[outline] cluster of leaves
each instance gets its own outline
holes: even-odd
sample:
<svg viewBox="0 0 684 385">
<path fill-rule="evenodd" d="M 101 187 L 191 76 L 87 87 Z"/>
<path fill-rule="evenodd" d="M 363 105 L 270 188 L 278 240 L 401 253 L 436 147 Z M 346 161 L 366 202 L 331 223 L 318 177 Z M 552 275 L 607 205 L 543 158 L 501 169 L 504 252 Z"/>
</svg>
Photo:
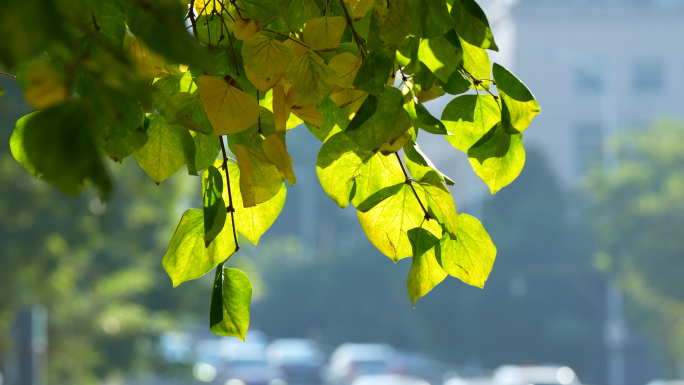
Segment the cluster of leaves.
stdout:
<svg viewBox="0 0 684 385">
<path fill-rule="evenodd" d="M 449 275 L 482 288 L 492 267 L 497 249 L 478 220 L 465 214 L 458 215 L 447 185 L 456 184 L 436 168 L 416 143 L 420 132 L 443 136 L 456 148 L 467 153 L 473 168 L 494 193 L 517 178 L 526 159 L 521 135 L 540 108 L 528 88 L 504 67 L 490 62 L 486 49 L 498 50 L 485 15 L 474 0 L 193 0 L 188 7 L 177 0 L 40 0 L 33 2 L 10 0 L 0 21 L 0 38 L 13 43 L 0 47 L 0 63 L 16 69 L 16 77 L 27 101 L 40 110 L 22 118 L 16 125 L 11 144 L 14 157 L 31 173 L 73 195 L 89 180 L 106 200 L 113 188 L 99 155 L 119 161 L 131 155 L 157 184 L 186 165 L 189 175 L 201 174 L 204 208 L 185 211 L 162 263 L 176 285 L 217 269 L 211 308 L 211 330 L 217 334 L 244 337 L 249 322 L 250 282 L 243 272 L 223 266 L 230 255 L 239 250 L 238 232 L 255 245 L 281 212 L 286 194 L 285 180 L 292 186 L 296 181 L 286 143 L 286 132 L 302 123 L 323 143 L 315 166 L 323 189 L 341 208 L 354 204 L 362 227 L 373 244 L 391 259 L 414 258 L 406 286 L 413 303 Z M 460 95 L 447 104 L 440 121 L 423 104 L 447 94 Z"/>
</svg>

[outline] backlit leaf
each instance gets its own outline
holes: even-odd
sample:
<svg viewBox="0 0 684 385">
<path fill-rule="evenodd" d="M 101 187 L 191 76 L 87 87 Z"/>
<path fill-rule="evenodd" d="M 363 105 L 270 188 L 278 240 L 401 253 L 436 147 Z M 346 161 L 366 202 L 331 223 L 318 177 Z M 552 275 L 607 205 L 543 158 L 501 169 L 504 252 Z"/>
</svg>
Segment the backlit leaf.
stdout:
<svg viewBox="0 0 684 385">
<path fill-rule="evenodd" d="M 212 241 L 222 230 L 226 222 L 227 213 L 225 203 L 222 196 L 224 183 L 221 174 L 218 169 L 213 166 L 209 166 L 207 172 L 207 176 L 203 178 L 203 203 L 204 225 L 204 236 L 205 246 L 208 246 Z"/>
<path fill-rule="evenodd" d="M 144 44 L 140 38 L 134 40 L 134 44 L 130 47 L 129 52 L 135 59 L 138 65 L 137 69 L 143 77 L 151 79 L 158 75 L 161 71 L 165 63 L 165 61 L 163 57 L 155 53 L 150 51 L 148 47 Z"/>
<path fill-rule="evenodd" d="M 500 123 L 492 129 L 468 150 L 468 154 L 471 165 L 476 173 L 488 186 L 492 194 L 495 193 L 505 186 L 511 183 L 521 172 L 525 162 L 525 152 L 522 142 L 522 133 L 510 135 L 503 128 Z"/>
<path fill-rule="evenodd" d="M 436 246 L 439 245 L 439 239 L 432 233 L 421 226 L 408 231 L 408 238 L 410 239 L 413 250 L 412 266 L 407 279 L 407 287 L 410 299 L 414 305 L 417 300 L 425 295 L 430 291 L 438 284 L 443 281 L 447 274 L 438 263 L 435 253 Z"/>
<path fill-rule="evenodd" d="M 265 154 L 239 144 L 235 144 L 234 148 L 240 170 L 240 189 L 243 201 L 244 207 L 251 207 L 269 200 L 279 192 L 282 184 L 282 178 L 278 169 L 268 158 Z"/>
<path fill-rule="evenodd" d="M 230 337 L 236 337 L 244 341 L 249 327 L 250 316 L 249 309 L 251 301 L 252 289 L 251 283 L 245 273 L 237 269 L 231 268 L 225 268 L 222 264 L 217 267 L 212 293 L 210 315 L 210 330 L 214 333 L 218 335 Z"/>
<path fill-rule="evenodd" d="M 450 44 L 444 36 L 439 36 L 427 39 L 422 39 L 419 46 L 418 55 L 419 60 L 427 66 L 438 79 L 447 82 L 449 78 L 458 67 L 461 60 L 461 52 L 457 52 L 457 48 Z"/>
<path fill-rule="evenodd" d="M 304 43 L 308 44 L 312 50 L 323 51 L 330 51 L 335 49 L 339 44 L 343 33 L 347 24 L 344 17 L 336 16 L 323 16 L 325 17 L 309 19 L 303 31 L 303 37 Z"/>
<path fill-rule="evenodd" d="M 374 95 L 369 95 L 361 106 L 345 131 L 346 135 L 358 144 L 361 148 L 369 150 L 377 150 L 383 143 L 394 141 L 404 133 L 409 127 L 395 124 L 401 115 L 405 115 L 402 110 L 403 100 L 403 96 L 398 89 L 386 86 L 385 90 L 379 98 Z"/>
<path fill-rule="evenodd" d="M 539 105 L 530 91 L 522 82 L 505 68 L 495 63 L 493 69 L 494 78 L 503 103 L 503 120 L 504 128 L 510 133 L 522 132 L 528 127 L 532 120 L 541 110 Z"/>
<path fill-rule="evenodd" d="M 268 83 L 274 77 L 284 72 L 295 56 L 294 52 L 291 48 L 272 37 L 267 37 L 260 34 L 252 37 L 244 41 L 242 45 L 242 55 L 245 67 L 257 75 L 263 80 Z"/>
<path fill-rule="evenodd" d="M 353 54 L 348 52 L 344 52 L 330 59 L 329 64 L 330 68 L 334 70 L 338 73 L 339 77 L 335 83 L 339 86 L 345 88 L 351 87 L 353 83 L 360 66 L 361 62 L 360 58 Z"/>
<path fill-rule="evenodd" d="M 259 115 L 259 107 L 255 98 L 248 94 L 230 85 L 226 82 L 210 76 L 200 76 L 197 80 L 199 92 L 204 108 L 217 136 L 237 133 L 247 129 L 257 122 Z"/>
<path fill-rule="evenodd" d="M 287 147 L 284 142 L 278 134 L 271 134 L 263 140 L 262 145 L 264 152 L 270 161 L 277 167 L 281 174 L 288 182 L 292 187 L 296 182 L 296 178 L 292 166 L 292 159 L 287 151 Z"/>
<path fill-rule="evenodd" d="M 295 58 L 290 64 L 287 70 L 287 77 L 290 82 L 299 95 L 294 104 L 300 106 L 305 106 L 318 105 L 330 92 L 333 88 L 338 78 L 338 73 L 325 64 L 321 58 L 312 51 L 308 50 Z"/>
<path fill-rule="evenodd" d="M 18 162 L 31 174 L 38 178 L 42 175 L 35 167 L 27 157 L 24 146 L 24 131 L 27 123 L 32 117 L 40 112 L 33 112 L 19 119 L 16 123 L 10 139 L 10 148 L 12 155 L 15 159 Z"/>
<path fill-rule="evenodd" d="M 501 113 L 498 105 L 491 95 L 485 94 L 480 95 L 463 95 L 456 98 L 449 102 L 443 111 L 441 119 L 445 127 L 452 135 L 446 137 L 453 146 L 462 151 L 467 152 L 469 148 L 478 141 L 498 123 L 501 121 Z"/>
<path fill-rule="evenodd" d="M 179 133 L 177 128 L 169 126 L 164 117 L 158 114 L 149 114 L 146 119 L 145 126 L 148 139 L 144 146 L 134 152 L 134 157 L 143 170 L 158 184 L 179 170 L 185 163 L 182 145 Z"/>
<path fill-rule="evenodd" d="M 496 44 L 486 16 L 475 0 L 455 0 L 452 5 L 451 14 L 455 21 L 455 28 L 457 33 L 466 41 L 475 46 L 496 51 L 499 51 Z"/>
<path fill-rule="evenodd" d="M 206 134 L 213 133 L 213 129 L 204 109 L 202 102 L 199 95 L 185 92 L 179 92 L 171 98 L 167 107 L 167 111 L 165 117 L 168 124 L 176 127 Z"/>
<path fill-rule="evenodd" d="M 385 45 L 373 51 L 363 62 L 352 84 L 357 88 L 372 94 L 378 95 L 382 93 L 392 71 L 394 63 L 395 51 L 393 47 L 389 45 Z"/>
</svg>

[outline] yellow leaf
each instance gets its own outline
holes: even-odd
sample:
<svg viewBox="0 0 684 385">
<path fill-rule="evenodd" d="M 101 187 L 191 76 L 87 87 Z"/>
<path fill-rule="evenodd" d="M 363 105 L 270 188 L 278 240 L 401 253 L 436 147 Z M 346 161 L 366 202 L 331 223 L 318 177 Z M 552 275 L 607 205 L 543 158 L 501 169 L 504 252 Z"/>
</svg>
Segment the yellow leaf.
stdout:
<svg viewBox="0 0 684 385">
<path fill-rule="evenodd" d="M 286 75 L 292 86 L 297 92 L 298 95 L 293 104 L 303 107 L 303 106 L 318 105 L 332 90 L 338 77 L 337 72 L 330 68 L 315 52 L 308 50 L 308 51 L 296 57 L 290 64 L 287 70 Z"/>
<path fill-rule="evenodd" d="M 356 101 L 360 98 L 366 94 L 364 91 L 351 88 L 347 89 L 344 89 L 337 92 L 331 93 L 330 97 L 333 102 L 340 108 L 342 108 Z"/>
<path fill-rule="evenodd" d="M 270 81 L 266 82 L 246 67 L 244 67 L 245 73 L 247 77 L 250 81 L 261 93 L 265 94 L 272 88 L 276 85 L 282 76 L 282 74 L 277 75 L 270 78 Z"/>
<path fill-rule="evenodd" d="M 200 77 L 196 80 L 202 102 L 216 135 L 224 135 L 237 133 L 245 130 L 257 123 L 259 116 L 259 106 L 255 98 L 219 79 L 205 75 Z"/>
<path fill-rule="evenodd" d="M 273 95 L 272 106 L 274 117 L 276 133 L 277 132 L 283 133 L 286 132 L 287 126 L 287 121 L 290 115 L 290 106 L 286 104 L 286 97 L 283 84 L 279 84 L 273 87 Z"/>
<path fill-rule="evenodd" d="M 294 50 L 290 47 L 273 38 L 259 34 L 246 39 L 243 44 L 241 50 L 245 68 L 247 68 L 266 82 L 269 83 L 272 78 L 283 73 L 295 56 Z"/>
<path fill-rule="evenodd" d="M 380 147 L 378 151 L 384 155 L 388 155 L 394 153 L 398 151 L 408 142 L 409 138 L 408 134 L 404 134 L 391 143 L 383 143 Z"/>
<path fill-rule="evenodd" d="M 282 176 L 286 178 L 288 182 L 292 187 L 296 182 L 296 178 L 292 166 L 292 159 L 287 151 L 287 147 L 281 138 L 279 134 L 270 134 L 262 143 L 262 147 L 267 157 L 273 162 L 280 172 Z"/>
<path fill-rule="evenodd" d="M 360 58 L 349 52 L 345 52 L 333 57 L 329 62 L 329 66 L 339 74 L 339 78 L 336 83 L 339 87 L 348 88 L 352 86 L 355 77 L 360 67 L 361 63 Z"/>
<path fill-rule="evenodd" d="M 196 11 L 198 16 L 201 15 L 210 15 L 215 8 L 215 5 L 218 5 L 217 13 L 221 11 L 220 7 L 221 7 L 217 0 L 195 0 L 194 7 Z"/>
<path fill-rule="evenodd" d="M 433 85 L 427 90 L 416 93 L 416 97 L 420 103 L 424 103 L 435 99 L 445 94 L 445 91 L 441 88 Z"/>
<path fill-rule="evenodd" d="M 33 71 L 29 71 L 26 76 L 30 83 L 29 89 L 28 87 L 24 93 L 24 96 L 27 102 L 36 108 L 42 110 L 58 104 L 67 99 L 68 93 L 66 84 L 60 80 L 56 72 L 51 67 L 40 67 Z"/>
<path fill-rule="evenodd" d="M 236 38 L 240 40 L 244 40 L 257 34 L 261 32 L 262 28 L 261 23 L 255 20 L 249 19 L 243 19 L 237 18 L 233 25 L 233 32 Z"/>
<path fill-rule="evenodd" d="M 313 125 L 317 127 L 321 126 L 324 120 L 322 115 L 318 109 L 314 105 L 309 107 L 301 108 L 292 110 L 292 113 L 298 117 L 302 120 Z"/>
<path fill-rule="evenodd" d="M 282 184 L 282 178 L 278 169 L 268 158 L 265 154 L 235 143 L 234 148 L 240 172 L 240 189 L 244 207 L 251 207 L 268 200 L 278 193 Z"/>
<path fill-rule="evenodd" d="M 138 37 L 130 48 L 129 51 L 134 57 L 138 64 L 138 70 L 141 76 L 152 79 L 162 72 L 165 62 L 163 57 L 150 51 L 148 47 Z"/>
<path fill-rule="evenodd" d="M 358 21 L 363 18 L 368 11 L 373 6 L 374 0 L 351 0 L 349 3 L 354 21 Z"/>
<path fill-rule="evenodd" d="M 309 45 L 312 50 L 325 51 L 331 51 L 337 48 L 347 24 L 345 18 L 340 16 L 335 16 L 331 17 L 325 16 L 323 17 L 310 19 L 303 31 L 303 38 L 305 43 Z"/>
</svg>

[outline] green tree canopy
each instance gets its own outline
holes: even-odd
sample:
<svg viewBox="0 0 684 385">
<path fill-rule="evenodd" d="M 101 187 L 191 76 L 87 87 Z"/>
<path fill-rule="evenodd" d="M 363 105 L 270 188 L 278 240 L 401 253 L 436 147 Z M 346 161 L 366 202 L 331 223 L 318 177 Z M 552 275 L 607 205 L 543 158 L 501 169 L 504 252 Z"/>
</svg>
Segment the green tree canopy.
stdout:
<svg viewBox="0 0 684 385">
<path fill-rule="evenodd" d="M 204 210 L 186 210 L 162 261 L 175 286 L 201 276 L 218 266 L 212 300 L 211 330 L 219 334 L 244 338 L 252 288 L 243 273 L 227 266 L 229 257 L 240 249 L 238 233 L 254 244 L 279 214 L 288 188 L 296 183 L 286 139 L 288 131 L 302 123 L 323 143 L 315 166 L 323 188 L 342 208 L 350 202 L 355 206 L 363 230 L 374 245 L 393 260 L 413 257 L 406 288 L 413 304 L 450 274 L 481 288 L 491 271 L 497 249 L 477 219 L 457 212 L 447 185 L 456 184 L 433 165 L 417 144 L 418 135 L 442 135 L 458 149 L 467 153 L 473 168 L 494 194 L 519 175 L 525 160 L 521 134 L 540 110 L 530 91 L 508 70 L 490 60 L 486 50 L 498 50 L 485 14 L 474 0 L 321 1 L 317 0 L 193 0 L 188 4 L 178 0 L 9 0 L 0 19 L 0 64 L 13 70 L 28 102 L 38 110 L 17 121 L 11 141 L 12 154 L 29 172 L 70 195 L 77 195 L 85 185 L 92 185 L 106 202 L 115 187 L 103 163 L 103 156 L 118 162 L 131 155 L 157 185 L 185 166 L 189 175 L 202 177 Z M 438 98 L 466 93 L 449 104 L 439 120 L 423 104 Z"/>
</svg>

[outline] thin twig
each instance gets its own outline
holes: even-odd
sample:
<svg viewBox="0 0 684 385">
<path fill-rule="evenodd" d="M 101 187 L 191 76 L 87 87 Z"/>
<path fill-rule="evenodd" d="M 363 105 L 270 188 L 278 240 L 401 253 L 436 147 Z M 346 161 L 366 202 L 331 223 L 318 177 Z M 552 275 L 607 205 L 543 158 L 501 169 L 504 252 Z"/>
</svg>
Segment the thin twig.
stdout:
<svg viewBox="0 0 684 385">
<path fill-rule="evenodd" d="M 192 0 L 190 6 L 189 13 L 188 13 L 191 23 L 193 31 L 193 35 L 198 43 L 199 43 L 199 36 L 197 30 L 195 16 L 194 14 L 195 8 L 194 9 L 195 0 Z"/>
<path fill-rule="evenodd" d="M 405 176 L 405 183 L 409 185 L 420 206 L 424 213 L 424 218 L 429 221 L 431 218 L 428 212 L 419 198 L 415 189 L 413 186 L 413 179 L 409 177 L 409 176 L 406 170 L 402 161 L 397 152 L 394 153 L 398 161 Z"/>
<path fill-rule="evenodd" d="M 462 70 L 472 79 L 473 85 L 476 87 L 476 91 L 478 86 L 480 86 L 488 93 L 493 97 L 496 102 L 497 100 L 497 106 L 499 97 L 493 94 L 488 88 L 483 85 L 484 81 L 493 82 L 491 83 L 497 84 L 492 80 L 488 79 L 484 80 L 475 78 L 474 76 L 463 67 L 463 65 L 459 65 Z"/>
<path fill-rule="evenodd" d="M 232 193 L 231 189 L 229 173 L 228 169 L 227 164 L 228 157 L 227 156 L 223 139 L 224 136 L 219 136 L 223 158 L 223 167 L 225 172 L 226 178 L 226 183 L 228 191 L 228 195 L 229 203 L 227 207 L 227 212 L 230 213 L 232 226 L 233 234 L 235 245 L 235 253 L 241 248 L 239 246 L 236 232 L 234 215 L 235 211 L 232 200 Z"/>
<path fill-rule="evenodd" d="M 347 22 L 350 27 L 352 34 L 357 45 L 359 49 L 362 60 L 364 60 L 366 55 L 365 49 L 362 42 L 353 25 L 353 20 L 350 15 L 343 0 L 338 0 L 344 12 Z"/>
<path fill-rule="evenodd" d="M 16 80 L 16 76 L 2 72 L 0 72 L 0 76 L 2 76 L 10 78 Z"/>
<path fill-rule="evenodd" d="M 290 36 L 272 29 L 262 28 L 263 31 L 265 31 L 277 34 L 287 38 L 307 48 L 311 48 L 309 46 L 298 40 Z"/>
</svg>

